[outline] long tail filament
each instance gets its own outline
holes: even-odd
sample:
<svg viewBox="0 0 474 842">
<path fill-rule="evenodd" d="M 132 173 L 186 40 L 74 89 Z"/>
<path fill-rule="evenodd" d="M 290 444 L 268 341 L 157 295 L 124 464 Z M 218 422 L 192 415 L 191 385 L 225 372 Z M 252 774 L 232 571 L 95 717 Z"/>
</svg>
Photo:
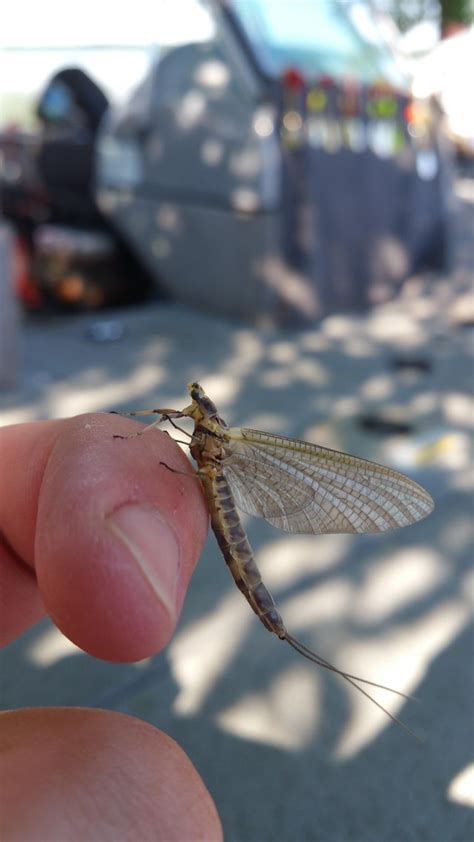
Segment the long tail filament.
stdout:
<svg viewBox="0 0 474 842">
<path fill-rule="evenodd" d="M 361 682 L 393 693 L 408 700 L 417 701 L 414 697 L 407 695 L 402 692 L 366 679 L 350 674 L 339 669 L 311 650 L 302 643 L 290 635 L 286 632 L 282 639 L 286 640 L 292 648 L 296 650 L 301 655 L 319 666 L 339 674 L 371 701 L 389 717 L 395 723 L 419 742 L 424 741 L 416 734 L 404 723 L 397 717 L 391 713 L 380 703 L 356 682 Z"/>
</svg>

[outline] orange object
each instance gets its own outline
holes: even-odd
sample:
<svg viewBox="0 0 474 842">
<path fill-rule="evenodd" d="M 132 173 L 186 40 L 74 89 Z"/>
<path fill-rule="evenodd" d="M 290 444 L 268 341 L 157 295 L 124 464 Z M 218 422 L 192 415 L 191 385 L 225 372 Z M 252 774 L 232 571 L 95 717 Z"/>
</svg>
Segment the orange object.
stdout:
<svg viewBox="0 0 474 842">
<path fill-rule="evenodd" d="M 43 298 L 34 280 L 31 270 L 31 252 L 26 238 L 19 233 L 14 237 L 13 252 L 13 270 L 12 274 L 14 294 L 28 309 L 38 309 L 43 303 Z"/>
</svg>

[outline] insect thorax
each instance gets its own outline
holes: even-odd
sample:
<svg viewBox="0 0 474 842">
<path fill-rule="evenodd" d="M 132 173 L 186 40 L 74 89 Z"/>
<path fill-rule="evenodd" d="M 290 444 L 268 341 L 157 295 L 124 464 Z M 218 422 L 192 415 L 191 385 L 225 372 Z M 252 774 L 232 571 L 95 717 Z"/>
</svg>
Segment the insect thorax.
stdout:
<svg viewBox="0 0 474 842">
<path fill-rule="evenodd" d="M 225 435 L 222 431 L 216 432 L 200 423 L 196 425 L 190 445 L 190 450 L 193 457 L 199 465 L 203 465 L 207 463 L 214 463 L 222 461 L 226 455 L 224 445 L 225 439 Z"/>
</svg>

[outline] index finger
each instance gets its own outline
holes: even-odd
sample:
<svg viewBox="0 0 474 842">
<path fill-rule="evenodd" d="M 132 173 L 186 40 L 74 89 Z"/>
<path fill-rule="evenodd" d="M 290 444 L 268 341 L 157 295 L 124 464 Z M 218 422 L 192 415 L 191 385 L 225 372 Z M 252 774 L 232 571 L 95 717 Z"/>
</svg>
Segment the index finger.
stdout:
<svg viewBox="0 0 474 842">
<path fill-rule="evenodd" d="M 71 640 L 90 654 L 111 660 L 138 660 L 155 652 L 168 642 L 181 610 L 190 577 L 205 540 L 208 518 L 200 484 L 181 450 L 164 432 L 156 431 L 124 441 L 113 438 L 114 434 L 129 435 L 137 430 L 137 424 L 115 415 L 83 415 L 72 419 L 17 425 L 0 430 L 0 445 L 2 456 L 2 480 L 0 484 L 0 527 L 13 560 L 18 564 L 18 558 L 34 571 L 44 604 L 52 619 Z M 165 461 L 176 473 L 159 465 Z"/>
</svg>

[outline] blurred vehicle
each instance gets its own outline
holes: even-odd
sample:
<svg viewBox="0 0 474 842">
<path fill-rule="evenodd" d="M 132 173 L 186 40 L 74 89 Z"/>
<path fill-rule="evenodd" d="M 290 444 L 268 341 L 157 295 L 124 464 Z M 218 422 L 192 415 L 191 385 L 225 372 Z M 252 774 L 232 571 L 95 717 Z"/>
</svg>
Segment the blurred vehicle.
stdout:
<svg viewBox="0 0 474 842">
<path fill-rule="evenodd" d="M 474 100 L 472 96 L 472 81 L 474 77 L 474 28 L 472 27 L 442 40 L 425 56 L 418 61 L 414 69 L 413 92 L 417 98 L 435 97 L 439 103 L 445 118 L 446 130 L 461 157 L 474 159 Z"/>
<path fill-rule="evenodd" d="M 426 266 L 443 266 L 448 254 L 449 167 L 439 143 L 438 126 L 429 106 L 417 110 L 392 54 L 380 36 L 367 4 L 323 0 L 276 4 L 270 0 L 232 0 L 207 3 L 196 0 L 178 0 L 168 7 L 156 29 L 157 53 L 144 82 L 120 109 L 110 108 L 100 128 L 97 149 L 97 196 L 102 213 L 112 220 L 162 288 L 177 299 L 233 317 L 284 322 L 312 320 L 334 310 L 361 309 L 389 297 L 409 274 Z"/>
<path fill-rule="evenodd" d="M 426 266 L 443 266 L 449 250 L 449 168 L 440 148 L 438 126 L 429 105 L 418 109 L 366 3 L 337 0 L 300 0 L 298 4 L 256 0 L 157 0 L 148 71 L 139 86 L 121 101 L 108 102 L 99 86 L 78 69 L 69 68 L 54 75 L 37 108 L 42 128 L 32 139 L 4 134 L 0 139 L 3 161 L 1 181 L 4 212 L 26 235 L 26 250 L 32 252 L 42 294 L 67 301 L 69 306 L 92 306 L 126 300 L 144 292 L 150 276 L 157 291 L 184 302 L 247 320 L 286 322 L 315 319 L 331 311 L 362 308 L 390 297 L 407 275 Z M 91 289 L 100 266 L 106 279 Z M 104 270 L 116 260 L 111 273 Z"/>
<path fill-rule="evenodd" d="M 126 246 L 97 209 L 94 192 L 94 168 L 96 135 L 99 124 L 108 106 L 107 98 L 93 80 L 79 68 L 65 68 L 55 73 L 46 86 L 36 108 L 40 129 L 34 134 L 21 132 L 12 128 L 0 134 L 1 170 L 1 206 L 3 215 L 14 224 L 16 232 L 15 282 L 18 295 L 27 307 L 37 307 L 47 302 L 54 302 L 70 308 L 94 308 L 109 304 L 118 304 L 142 298 L 149 282 L 133 261 Z"/>
</svg>

